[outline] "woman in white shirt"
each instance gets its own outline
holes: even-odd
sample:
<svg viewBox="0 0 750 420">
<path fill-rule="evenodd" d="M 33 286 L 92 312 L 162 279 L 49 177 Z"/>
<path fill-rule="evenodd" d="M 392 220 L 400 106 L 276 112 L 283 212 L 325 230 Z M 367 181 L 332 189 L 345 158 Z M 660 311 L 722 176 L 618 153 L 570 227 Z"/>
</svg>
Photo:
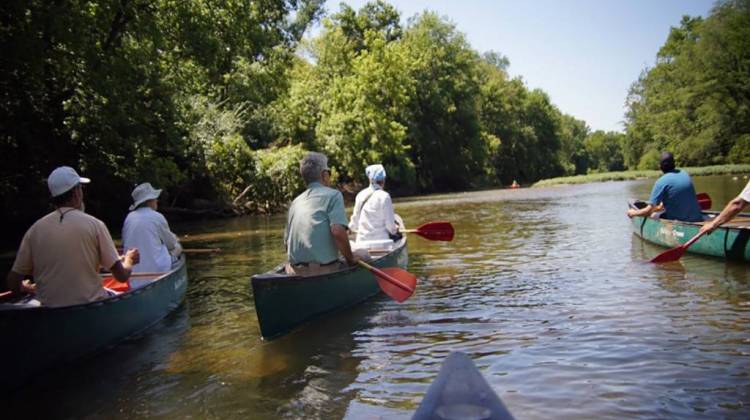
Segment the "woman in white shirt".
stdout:
<svg viewBox="0 0 750 420">
<path fill-rule="evenodd" d="M 157 211 L 159 196 L 162 190 L 153 188 L 150 183 L 144 183 L 137 186 L 131 193 L 135 203 L 129 207 L 130 211 L 125 220 L 122 235 L 124 249 L 135 248 L 139 249 L 141 258 L 140 264 L 134 267 L 133 272 L 165 272 L 171 269 L 173 258 L 180 255 L 182 248 L 175 234 L 172 233 L 164 216 Z M 134 283 L 135 279 L 131 279 L 131 287 L 138 287 Z"/>
<path fill-rule="evenodd" d="M 369 186 L 357 194 L 353 213 L 348 227 L 357 232 L 356 242 L 392 239 L 398 234 L 398 226 L 395 219 L 394 211 L 390 195 L 384 189 L 386 174 L 384 167 L 380 164 L 375 164 L 367 167 L 365 172 L 370 182 Z"/>
</svg>

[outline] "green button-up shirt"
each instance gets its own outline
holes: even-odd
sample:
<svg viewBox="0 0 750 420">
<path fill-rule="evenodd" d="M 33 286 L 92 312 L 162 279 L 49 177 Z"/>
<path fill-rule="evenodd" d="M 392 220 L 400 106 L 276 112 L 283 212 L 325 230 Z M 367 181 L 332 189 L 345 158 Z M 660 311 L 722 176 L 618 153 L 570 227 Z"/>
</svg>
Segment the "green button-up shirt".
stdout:
<svg viewBox="0 0 750 420">
<path fill-rule="evenodd" d="M 338 259 L 338 250 L 336 246 L 330 229 L 332 225 L 337 224 L 347 227 L 347 219 L 342 194 L 336 190 L 315 182 L 308 185 L 308 189 L 295 198 L 289 209 L 285 234 L 285 242 L 289 259 L 292 264 L 316 262 L 322 264 L 328 263 Z"/>
</svg>

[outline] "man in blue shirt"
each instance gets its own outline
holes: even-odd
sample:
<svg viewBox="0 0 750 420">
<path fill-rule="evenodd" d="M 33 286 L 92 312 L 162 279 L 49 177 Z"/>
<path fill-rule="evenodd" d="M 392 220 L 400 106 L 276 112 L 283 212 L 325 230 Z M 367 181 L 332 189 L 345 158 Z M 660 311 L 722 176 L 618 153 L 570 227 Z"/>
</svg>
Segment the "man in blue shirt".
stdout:
<svg viewBox="0 0 750 420">
<path fill-rule="evenodd" d="M 648 217 L 654 212 L 660 209 L 662 204 L 665 211 L 660 218 L 692 222 L 698 222 L 703 221 L 703 215 L 696 197 L 696 193 L 691 179 L 687 172 L 675 168 L 675 162 L 672 153 L 663 152 L 660 159 L 660 167 L 664 174 L 655 183 L 647 206 L 641 209 L 629 209 L 627 213 L 629 217 L 641 216 Z"/>
</svg>

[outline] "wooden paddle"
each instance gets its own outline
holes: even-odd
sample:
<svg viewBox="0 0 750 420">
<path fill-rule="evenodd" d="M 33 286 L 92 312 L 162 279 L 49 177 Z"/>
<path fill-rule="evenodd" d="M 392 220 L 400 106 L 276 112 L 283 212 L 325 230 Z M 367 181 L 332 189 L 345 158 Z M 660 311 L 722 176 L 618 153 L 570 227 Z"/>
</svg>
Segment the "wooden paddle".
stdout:
<svg viewBox="0 0 750 420">
<path fill-rule="evenodd" d="M 696 197 L 700 206 L 701 210 L 708 210 L 710 209 L 712 205 L 712 201 L 710 197 L 707 193 L 697 193 Z"/>
<path fill-rule="evenodd" d="M 401 231 L 407 233 L 414 233 L 428 240 L 441 241 L 452 241 L 454 234 L 454 229 L 451 223 L 447 221 L 433 221 L 421 225 L 415 229 L 408 229 Z"/>
<path fill-rule="evenodd" d="M 181 251 L 186 254 L 194 254 L 213 253 L 218 253 L 222 251 L 221 248 L 186 248 Z"/>
<path fill-rule="evenodd" d="M 690 246 L 700 238 L 705 232 L 699 232 L 699 233 L 689 240 L 689 241 L 682 245 L 664 252 L 651 259 L 650 262 L 655 263 L 663 263 L 676 261 L 680 259 L 684 254 L 689 246 Z"/>
<path fill-rule="evenodd" d="M 409 298 L 414 292 L 417 280 L 416 276 L 403 269 L 393 267 L 391 268 L 378 269 L 361 260 L 358 264 L 367 269 L 375 275 L 382 291 L 395 300 L 400 303 Z"/>
</svg>

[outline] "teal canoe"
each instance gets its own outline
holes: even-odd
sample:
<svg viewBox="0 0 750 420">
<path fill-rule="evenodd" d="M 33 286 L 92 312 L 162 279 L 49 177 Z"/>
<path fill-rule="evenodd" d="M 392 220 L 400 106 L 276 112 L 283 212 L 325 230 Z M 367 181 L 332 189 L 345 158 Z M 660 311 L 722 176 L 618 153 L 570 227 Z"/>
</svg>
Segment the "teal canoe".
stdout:
<svg viewBox="0 0 750 420">
<path fill-rule="evenodd" d="M 450 354 L 444 362 L 438 375 L 428 389 L 420 405 L 412 418 L 414 420 L 475 419 L 510 420 L 514 418 L 486 381 L 468 356 L 460 352 L 455 352 Z"/>
<path fill-rule="evenodd" d="M 34 376 L 48 369 L 61 367 L 68 363 L 107 348 L 152 326 L 181 304 L 187 289 L 188 280 L 184 255 L 169 272 L 152 276 L 154 282 L 112 297 L 84 304 L 53 308 L 34 305 L 25 300 L 0 304 L 0 334 L 2 338 L 0 349 L 0 360 L 4 360 L 3 373 L 0 380 L 0 389 L 9 390 L 23 386 Z M 141 280 L 150 277 L 141 275 Z"/>
<path fill-rule="evenodd" d="M 709 235 L 705 235 L 688 248 L 687 252 L 740 261 L 750 261 L 750 214 L 740 214 L 732 220 L 718 228 Z M 696 235 L 704 222 L 685 222 L 673 220 L 661 219 L 655 214 L 650 217 L 633 217 L 631 221 L 634 233 L 646 241 L 669 248 L 677 247 L 687 242 Z M 631 200 L 629 204 L 630 208 L 641 208 L 647 204 L 641 201 Z M 703 213 L 709 219 L 715 217 L 719 213 L 707 211 Z"/>
<path fill-rule="evenodd" d="M 332 312 L 358 304 L 380 293 L 380 288 L 373 274 L 361 267 L 350 267 L 337 272 L 323 275 L 306 277 L 285 275 L 283 263 L 270 272 L 252 276 L 251 285 L 261 334 L 264 339 L 270 339 L 282 335 L 307 322 Z M 408 259 L 406 235 L 389 250 L 380 253 L 370 252 L 374 258 L 371 264 L 377 268 L 392 267 L 406 268 Z"/>
</svg>

